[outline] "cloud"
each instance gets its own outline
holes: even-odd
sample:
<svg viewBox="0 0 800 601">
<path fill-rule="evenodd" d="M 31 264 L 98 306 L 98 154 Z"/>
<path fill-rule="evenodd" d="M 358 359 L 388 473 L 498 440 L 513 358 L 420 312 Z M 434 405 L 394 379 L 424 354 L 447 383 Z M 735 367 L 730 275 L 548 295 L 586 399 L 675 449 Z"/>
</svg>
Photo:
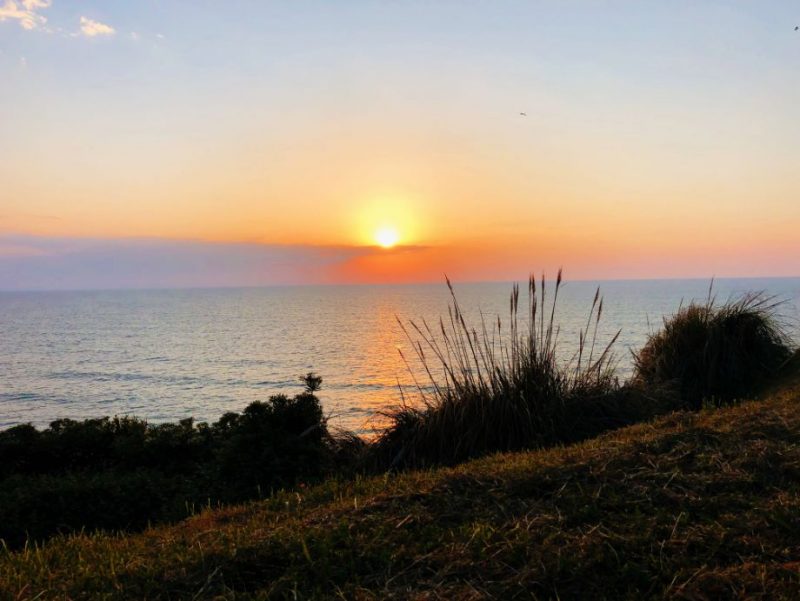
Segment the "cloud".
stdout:
<svg viewBox="0 0 800 601">
<path fill-rule="evenodd" d="M 0 7 L 0 22 L 8 20 L 17 20 L 22 28 L 26 30 L 33 30 L 42 27 L 46 24 L 47 19 L 37 11 L 47 8 L 51 5 L 51 0 L 21 0 L 21 3 L 14 0 L 5 0 Z"/>
<path fill-rule="evenodd" d="M 359 257 L 380 252 L 368 247 L 289 245 L 211 242 L 149 238 L 101 239 L 0 234 L 0 290 L 27 289 L 78 289 L 249 286 L 304 283 L 328 283 L 341 266 Z"/>
<path fill-rule="evenodd" d="M 81 15 L 80 20 L 80 28 L 83 35 L 87 37 L 104 36 L 115 35 L 115 29 L 111 26 Z"/>
<path fill-rule="evenodd" d="M 52 6 L 52 0 L 0 0 L 0 23 L 7 20 L 17 21 L 24 30 L 40 30 L 51 33 L 64 32 L 61 28 L 51 28 L 46 26 L 47 18 L 40 12 Z M 84 36 L 88 37 L 105 36 L 113 36 L 116 32 L 115 28 L 110 25 L 92 19 L 85 16 L 80 16 L 80 31 L 68 35 L 72 37 Z M 138 40 L 139 35 L 132 32 L 131 37 Z"/>
<path fill-rule="evenodd" d="M 46 254 L 46 251 L 36 246 L 32 246 L 21 244 L 10 243 L 2 240 L 0 240 L 0 261 L 9 257 L 31 257 L 42 256 Z"/>
</svg>

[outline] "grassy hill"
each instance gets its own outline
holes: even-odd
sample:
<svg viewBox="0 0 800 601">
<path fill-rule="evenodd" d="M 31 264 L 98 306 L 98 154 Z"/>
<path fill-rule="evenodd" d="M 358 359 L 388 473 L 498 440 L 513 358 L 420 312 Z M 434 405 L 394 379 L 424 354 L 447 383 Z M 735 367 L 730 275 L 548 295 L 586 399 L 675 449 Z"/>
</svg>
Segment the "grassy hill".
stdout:
<svg viewBox="0 0 800 601">
<path fill-rule="evenodd" d="M 349 482 L 331 481 L 300 493 L 281 493 L 268 501 L 202 513 L 179 524 L 125 536 L 99 534 L 57 538 L 41 546 L 0 553 L 0 596 L 11 599 L 85 598 L 171 599 L 314 598 L 557 598 L 659 598 L 706 599 L 747 597 L 796 598 L 800 586 L 800 371 L 797 366 L 759 400 L 724 409 L 672 414 L 655 422 L 629 427 L 578 445 L 542 451 L 491 456 L 453 468 L 403 473 Z"/>
</svg>

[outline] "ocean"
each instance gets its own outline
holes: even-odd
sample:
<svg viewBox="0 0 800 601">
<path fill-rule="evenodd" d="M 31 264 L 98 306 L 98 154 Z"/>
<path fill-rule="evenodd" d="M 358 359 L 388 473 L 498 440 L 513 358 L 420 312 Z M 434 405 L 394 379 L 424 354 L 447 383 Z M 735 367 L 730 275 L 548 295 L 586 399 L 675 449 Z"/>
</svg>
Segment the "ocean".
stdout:
<svg viewBox="0 0 800 601">
<path fill-rule="evenodd" d="M 402 350 L 414 370 L 413 351 L 396 319 L 434 322 L 446 315 L 450 292 L 444 284 L 416 285 L 310 286 L 229 289 L 0 292 L 0 429 L 27 422 L 41 427 L 58 418 L 80 419 L 110 415 L 134 415 L 156 423 L 190 417 L 207 422 L 276 393 L 294 394 L 302 389 L 298 376 L 312 370 L 324 378 L 320 398 L 332 425 L 365 433 L 380 425 L 380 410 L 416 399 L 413 380 L 398 350 Z M 709 280 L 567 282 L 561 289 L 556 316 L 562 359 L 568 361 L 578 346 L 578 332 L 584 325 L 597 286 L 604 300 L 598 345 L 620 331 L 615 348 L 620 379 L 630 375 L 633 353 L 660 324 L 662 319 L 693 299 L 706 300 Z M 773 279 L 719 279 L 712 289 L 719 301 L 749 291 L 763 291 L 784 301 L 779 311 L 797 340 L 800 278 Z M 472 324 L 479 325 L 480 318 L 507 323 L 511 283 L 455 283 L 459 303 Z M 553 289 L 552 280 L 547 290 L 549 304 Z"/>
</svg>

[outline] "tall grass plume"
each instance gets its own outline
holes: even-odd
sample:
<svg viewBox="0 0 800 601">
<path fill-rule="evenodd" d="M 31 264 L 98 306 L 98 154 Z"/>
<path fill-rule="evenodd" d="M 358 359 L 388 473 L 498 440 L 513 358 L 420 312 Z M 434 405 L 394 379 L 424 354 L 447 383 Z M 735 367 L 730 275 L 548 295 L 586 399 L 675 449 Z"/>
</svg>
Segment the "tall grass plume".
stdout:
<svg viewBox="0 0 800 601">
<path fill-rule="evenodd" d="M 398 320 L 414 351 L 422 377 L 418 378 L 407 358 L 403 356 L 415 380 L 420 401 L 415 407 L 407 404 L 387 414 L 390 425 L 375 442 L 375 451 L 384 463 L 393 466 L 412 466 L 453 463 L 488 453 L 546 446 L 581 439 L 629 420 L 618 410 L 629 402 L 629 392 L 620 387 L 614 375 L 615 361 L 613 347 L 619 332 L 606 344 L 598 344 L 598 334 L 604 304 L 598 288 L 592 301 L 585 326 L 579 333 L 577 347 L 571 361 L 562 361 L 558 352 L 560 331 L 556 318 L 559 294 L 562 288 L 562 274 L 560 270 L 551 292 L 544 277 L 538 281 L 532 276 L 528 281 L 527 298 L 521 302 L 519 286 L 515 284 L 510 295 L 508 324 L 505 328 L 499 316 L 489 324 L 482 314 L 478 325 L 469 325 L 449 279 L 450 300 L 447 316 L 433 326 L 425 320 L 403 322 Z"/>
</svg>

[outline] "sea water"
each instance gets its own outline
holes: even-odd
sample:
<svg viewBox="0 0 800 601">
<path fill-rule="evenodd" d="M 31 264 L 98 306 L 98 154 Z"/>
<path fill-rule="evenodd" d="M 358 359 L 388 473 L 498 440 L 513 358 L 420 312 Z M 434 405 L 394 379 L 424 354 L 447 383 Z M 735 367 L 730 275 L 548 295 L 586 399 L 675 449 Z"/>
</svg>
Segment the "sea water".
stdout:
<svg viewBox="0 0 800 601">
<path fill-rule="evenodd" d="M 110 415 L 134 415 L 156 423 L 189 417 L 213 422 L 227 411 L 239 411 L 249 403 L 278 393 L 293 394 L 303 389 L 298 376 L 313 370 L 324 378 L 319 396 L 333 425 L 365 432 L 380 422 L 379 412 L 404 401 L 414 403 L 417 394 L 412 373 L 423 386 L 427 384 L 409 342 L 397 321 L 437 324 L 440 317 L 447 319 L 449 292 L 444 284 L 417 285 L 309 286 L 226 289 L 25 292 L 0 292 L 0 429 L 27 421 L 41 427 L 58 418 L 80 419 Z M 706 280 L 567 282 L 560 290 L 555 320 L 559 327 L 559 353 L 568 362 L 578 348 L 578 333 L 584 326 L 598 285 L 604 300 L 597 345 L 600 349 L 619 330 L 619 338 L 614 346 L 620 379 L 630 375 L 633 355 L 663 318 L 694 299 L 706 301 L 710 282 Z M 456 294 L 469 323 L 479 328 L 481 315 L 490 329 L 498 318 L 507 333 L 510 283 L 454 283 Z M 712 292 L 720 301 L 749 291 L 763 291 L 784 301 L 779 313 L 797 337 L 800 278 L 716 280 Z M 546 305 L 552 300 L 554 281 L 546 287 Z M 520 305 L 526 307 L 526 285 L 522 286 Z"/>
</svg>

